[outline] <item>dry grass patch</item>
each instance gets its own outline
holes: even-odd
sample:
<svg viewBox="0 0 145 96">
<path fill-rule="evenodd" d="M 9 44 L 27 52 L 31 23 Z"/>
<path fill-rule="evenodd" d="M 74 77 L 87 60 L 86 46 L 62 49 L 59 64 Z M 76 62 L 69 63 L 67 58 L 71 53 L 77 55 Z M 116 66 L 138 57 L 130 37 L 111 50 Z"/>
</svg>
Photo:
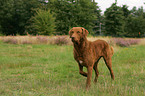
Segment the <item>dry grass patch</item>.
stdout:
<svg viewBox="0 0 145 96">
<path fill-rule="evenodd" d="M 1 36 L 0 39 L 2 41 L 5 43 L 14 44 L 49 44 L 64 45 L 68 45 L 72 44 L 70 40 L 69 36 L 64 36 L 66 35 L 62 36 L 34 36 L 29 35 L 25 36 Z"/>
<path fill-rule="evenodd" d="M 104 40 L 107 42 L 111 39 L 109 38 L 113 38 L 111 37 L 107 37 L 109 36 L 104 37 L 100 36 L 96 37 L 89 36 L 91 37 L 88 37 L 89 42 L 90 41 L 94 41 L 99 39 Z"/>
<path fill-rule="evenodd" d="M 145 45 L 145 38 L 142 38 L 140 43 L 138 44 L 142 45 Z"/>
<path fill-rule="evenodd" d="M 45 44 L 60 45 L 72 45 L 72 43 L 69 37 L 70 36 L 65 35 L 61 36 L 34 36 L 28 35 L 26 36 L 0 36 L 0 40 L 4 42 L 4 43 L 15 44 Z M 104 40 L 110 44 L 112 46 L 119 46 L 128 47 L 128 46 L 136 44 L 137 45 L 145 45 L 145 38 L 116 38 L 110 37 L 106 36 L 108 37 L 103 37 L 99 36 L 97 37 L 89 36 L 87 37 L 89 41 L 94 41 L 99 39 Z"/>
</svg>

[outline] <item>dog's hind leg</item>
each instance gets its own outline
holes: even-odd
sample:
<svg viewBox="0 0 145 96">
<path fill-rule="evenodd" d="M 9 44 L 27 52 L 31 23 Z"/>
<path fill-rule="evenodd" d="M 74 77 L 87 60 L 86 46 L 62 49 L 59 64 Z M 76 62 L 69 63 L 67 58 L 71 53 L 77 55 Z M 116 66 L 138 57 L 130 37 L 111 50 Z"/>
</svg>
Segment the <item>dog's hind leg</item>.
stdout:
<svg viewBox="0 0 145 96">
<path fill-rule="evenodd" d="M 95 76 L 96 74 L 94 81 L 94 83 L 96 83 L 99 75 L 99 72 L 97 67 L 98 65 L 98 63 L 101 57 L 99 57 L 97 61 L 95 63 L 93 68 L 95 71 Z"/>
<path fill-rule="evenodd" d="M 111 57 L 103 56 L 105 57 L 103 57 L 106 64 L 110 72 L 111 76 L 111 77 L 114 81 L 114 74 L 112 68 L 112 62 Z"/>
</svg>

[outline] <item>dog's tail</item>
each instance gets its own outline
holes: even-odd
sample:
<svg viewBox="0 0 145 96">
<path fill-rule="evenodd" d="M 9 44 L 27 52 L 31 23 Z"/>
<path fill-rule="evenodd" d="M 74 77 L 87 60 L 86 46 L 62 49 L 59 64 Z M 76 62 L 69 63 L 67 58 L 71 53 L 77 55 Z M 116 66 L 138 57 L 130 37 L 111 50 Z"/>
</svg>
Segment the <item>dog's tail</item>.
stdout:
<svg viewBox="0 0 145 96">
<path fill-rule="evenodd" d="M 112 46 L 111 46 L 110 50 L 111 48 L 111 54 L 113 57 L 114 51 L 114 50 Z"/>
</svg>

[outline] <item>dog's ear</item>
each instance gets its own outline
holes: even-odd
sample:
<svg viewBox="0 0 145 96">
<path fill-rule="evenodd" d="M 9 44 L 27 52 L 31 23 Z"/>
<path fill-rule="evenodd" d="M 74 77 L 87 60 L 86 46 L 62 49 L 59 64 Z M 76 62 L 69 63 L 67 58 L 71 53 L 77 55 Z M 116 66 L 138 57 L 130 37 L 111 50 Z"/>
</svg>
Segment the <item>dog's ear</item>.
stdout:
<svg viewBox="0 0 145 96">
<path fill-rule="evenodd" d="M 70 29 L 69 34 L 70 38 L 71 37 L 71 33 L 72 29 Z"/>
<path fill-rule="evenodd" d="M 88 33 L 88 29 L 87 31 L 86 29 L 82 27 L 82 34 L 85 36 L 87 36 L 89 32 Z"/>
</svg>

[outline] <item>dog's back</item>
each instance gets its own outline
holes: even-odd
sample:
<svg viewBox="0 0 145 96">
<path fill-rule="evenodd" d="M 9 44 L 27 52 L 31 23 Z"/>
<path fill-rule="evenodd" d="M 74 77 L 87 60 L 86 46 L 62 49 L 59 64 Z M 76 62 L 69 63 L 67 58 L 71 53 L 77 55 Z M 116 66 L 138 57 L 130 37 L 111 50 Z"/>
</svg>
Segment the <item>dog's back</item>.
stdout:
<svg viewBox="0 0 145 96">
<path fill-rule="evenodd" d="M 92 44 L 94 47 L 93 51 L 94 49 L 96 53 L 96 54 L 100 56 L 109 55 L 111 55 L 112 57 L 113 53 L 113 48 L 109 46 L 109 45 L 106 41 L 102 40 L 97 40 L 93 42 L 92 43 Z"/>
</svg>

